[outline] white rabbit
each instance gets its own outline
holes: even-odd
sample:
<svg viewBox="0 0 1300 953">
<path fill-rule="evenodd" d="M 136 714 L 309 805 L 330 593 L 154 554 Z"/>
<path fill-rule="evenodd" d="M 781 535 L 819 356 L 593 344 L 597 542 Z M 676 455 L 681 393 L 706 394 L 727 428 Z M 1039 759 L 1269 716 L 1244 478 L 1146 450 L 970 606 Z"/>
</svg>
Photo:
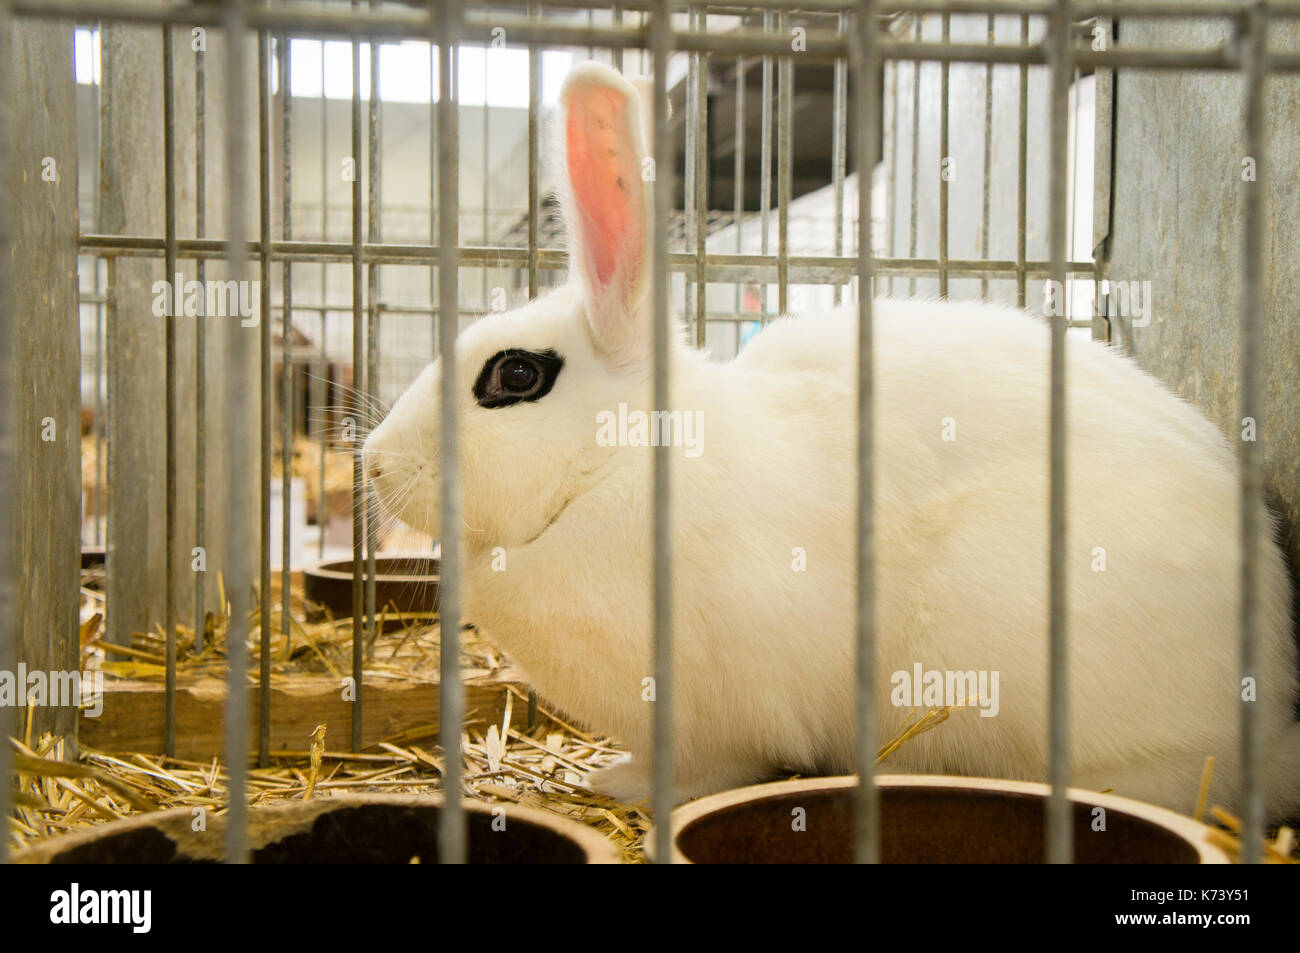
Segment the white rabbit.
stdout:
<svg viewBox="0 0 1300 953">
<path fill-rule="evenodd" d="M 514 659 L 549 703 L 626 743 L 633 757 L 596 777 L 595 787 L 624 800 L 648 796 L 651 740 L 650 447 L 609 445 L 597 435 L 607 414 L 650 410 L 649 196 L 636 90 L 608 68 L 586 63 L 572 70 L 563 91 L 573 269 L 570 284 L 513 312 L 486 316 L 459 335 L 456 350 L 462 471 L 465 616 Z M 697 446 L 672 450 L 675 795 L 682 799 L 767 778 L 780 771 L 851 771 L 854 733 L 856 310 L 772 323 L 731 363 L 713 363 L 674 336 L 670 410 L 695 415 Z M 889 769 L 1043 779 L 1047 737 L 1047 423 L 1049 331 L 1041 321 L 1017 311 L 979 304 L 881 301 L 875 307 L 878 706 L 881 740 L 895 733 L 909 711 L 891 704 L 891 674 L 924 669 L 998 672 L 1001 697 L 996 718 L 965 710 L 900 748 Z M 1234 803 L 1242 684 L 1238 669 L 1238 487 L 1233 453 L 1213 424 L 1111 348 L 1071 337 L 1068 346 L 1068 608 L 1072 783 L 1189 810 L 1205 756 L 1218 756 L 1213 799 Z M 439 534 L 439 370 L 437 360 L 408 389 L 366 443 L 366 467 L 385 506 L 423 532 Z M 1300 801 L 1300 727 L 1290 724 L 1296 681 L 1287 582 L 1279 549 L 1269 538 L 1262 545 L 1261 661 L 1257 703 L 1264 728 L 1269 809 L 1276 814 Z"/>
</svg>

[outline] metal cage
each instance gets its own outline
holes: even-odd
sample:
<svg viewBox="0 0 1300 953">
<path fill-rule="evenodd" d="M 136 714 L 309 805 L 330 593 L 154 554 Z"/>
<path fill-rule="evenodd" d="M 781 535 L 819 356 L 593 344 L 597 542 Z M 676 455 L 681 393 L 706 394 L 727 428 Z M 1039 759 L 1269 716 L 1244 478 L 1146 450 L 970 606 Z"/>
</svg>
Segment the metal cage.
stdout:
<svg viewBox="0 0 1300 953">
<path fill-rule="evenodd" d="M 1291 3 L 1170 0 L 755 0 L 723 4 L 633 0 L 615 4 L 607 24 L 546 15 L 608 9 L 594 0 L 500 3 L 485 11 L 447 0 L 420 6 L 310 6 L 286 2 L 154 3 L 143 0 L 0 0 L 0 61 L 7 61 L 15 19 L 110 21 L 158 27 L 162 35 L 164 210 L 162 233 L 121 235 L 82 226 L 78 252 L 89 261 L 161 260 L 169 280 L 181 260 L 225 264 L 227 278 L 260 278 L 258 337 L 237 323 L 217 329 L 227 368 L 260 367 L 259 387 L 227 387 L 224 412 L 234 424 L 214 440 L 203 430 L 207 331 L 194 338 L 197 474 L 207 458 L 224 458 L 231 616 L 225 758 L 231 779 L 227 859 L 246 860 L 247 695 L 232 688 L 246 682 L 251 583 L 260 576 L 261 619 L 271 617 L 271 539 L 280 533 L 287 594 L 292 393 L 290 360 L 282 361 L 283 527 L 272 527 L 273 313 L 279 308 L 283 352 L 292 352 L 293 310 L 317 311 L 323 329 L 334 305 L 292 301 L 295 264 L 350 265 L 351 360 L 361 408 L 373 408 L 380 371 L 380 323 L 388 308 L 378 294 L 381 267 L 428 268 L 428 306 L 406 310 L 431 316 L 431 344 L 450 363 L 464 305 L 460 269 L 516 268 L 531 298 L 565 261 L 563 250 L 546 244 L 540 182 L 543 47 L 590 47 L 622 67 L 636 50 L 654 75 L 654 368 L 654 406 L 667 403 L 670 306 L 678 292 L 698 345 L 713 327 L 738 325 L 787 310 L 792 285 L 825 285 L 835 299 L 856 295 L 859 316 L 858 591 L 856 858 L 869 863 L 878 857 L 878 808 L 874 777 L 874 614 L 872 294 L 857 290 L 933 278 L 940 297 L 959 279 L 1014 281 L 1015 302 L 1032 305 L 1036 280 L 1091 282 L 1102 277 L 1092 260 L 1071 260 L 1067 233 L 1069 97 L 1076 71 L 1191 70 L 1241 74 L 1246 92 L 1243 128 L 1247 152 L 1266 168 L 1265 77 L 1300 70 L 1300 53 L 1267 49 L 1269 25 L 1300 20 L 1300 6 Z M 528 54 L 526 219 L 519 245 L 464 244 L 458 178 L 460 135 L 454 60 L 461 46 L 492 44 L 496 32 Z M 294 235 L 290 37 L 335 38 L 351 42 L 350 150 L 359 165 L 366 136 L 370 216 L 363 218 L 362 175 L 351 180 L 349 241 Z M 428 184 L 437 226 L 422 243 L 385 243 L 380 231 L 378 57 L 372 54 L 368 124 L 362 112 L 361 46 L 385 40 L 423 40 L 437 51 L 438 98 L 430 97 L 433 168 Z M 987 69 L 980 254 L 953 256 L 948 181 L 937 182 L 932 254 L 917 239 L 932 220 L 918 209 L 921 63 L 940 74 L 938 156 L 950 155 L 950 69 L 962 63 Z M 1049 605 L 1051 686 L 1047 858 L 1069 861 L 1065 590 L 1065 340 L 1070 326 L 1099 328 L 1092 316 L 1051 321 Z M 205 206 L 204 56 L 192 60 L 198 105 L 194 170 L 178 168 L 175 91 L 181 71 L 175 28 L 214 30 L 227 39 L 220 77 L 227 106 L 223 160 L 227 176 L 256 154 L 258 208 L 250 223 L 239 187 L 226 188 L 222 235 L 210 238 Z M 791 239 L 795 60 L 831 66 L 833 239 L 827 254 L 794 254 Z M 672 671 L 669 447 L 654 454 L 654 797 L 656 857 L 670 857 Z M 178 552 L 177 382 L 187 371 L 177 345 L 177 314 L 169 305 L 162 367 L 166 390 L 165 503 L 168 750 L 174 745 Z M 995 66 L 1015 68 L 1016 200 L 1013 256 L 989 257 L 991 80 Z M 1259 255 L 1267 209 L 1257 188 L 1247 192 L 1242 230 L 1239 407 L 1248 416 L 1262 402 Z M 354 460 L 352 498 L 354 750 L 361 746 L 363 644 L 375 618 L 373 571 L 376 545 L 359 456 Z M 736 64 L 734 220 L 710 219 L 709 100 L 710 64 Z M 1244 674 L 1258 666 L 1257 500 L 1263 483 L 1259 445 L 1241 444 L 1241 661 Z M 1199 48 L 1111 44 L 1099 51 L 1079 39 L 1079 26 L 1132 18 L 1160 22 L 1209 18 L 1230 28 L 1232 41 Z M 1035 258 L 1027 234 L 1030 67 L 1044 72 L 1045 254 Z M 0 504 L 11 521 L 18 467 L 13 374 L 7 360 L 0 364 Z M 459 750 L 463 710 L 456 624 L 443 627 L 441 734 L 445 750 Z M 19 638 L 10 613 L 24 574 L 8 532 L 0 534 L 0 669 L 14 669 Z M 442 422 L 443 526 L 459 520 L 454 374 L 443 371 Z M 746 222 L 746 100 L 750 67 L 761 72 L 760 216 Z M 1252 705 L 1241 707 L 1246 831 L 1263 830 L 1260 734 Z M 440 859 L 455 863 L 467 855 L 458 758 L 448 757 Z M 683 213 L 676 217 L 677 155 L 668 109 L 670 56 L 690 54 L 683 86 Z M 459 620 L 460 555 L 454 535 L 442 540 L 442 617 Z M 758 312 L 710 308 L 710 290 L 734 283 L 737 303 L 742 282 L 763 286 Z M 261 757 L 268 755 L 270 627 L 264 624 L 259 656 Z M 9 226 L 16 197 L 6 188 L 0 195 L 0 286 L 11 288 Z M 176 221 L 181 173 L 195 175 L 199 210 L 192 229 Z M 8 295 L 0 299 L 0 354 L 12 354 L 19 315 Z M 100 313 L 108 304 L 98 264 L 81 300 Z M 247 450 L 258 445 L 260 500 L 244 492 Z M 13 90 L 0 90 L 0 143 L 22 134 L 7 115 Z M 910 167 L 908 208 L 896 207 L 900 143 Z M 877 159 L 892 177 L 884 214 L 872 193 Z M 203 545 L 206 487 L 195 478 L 196 545 Z M 844 212 L 850 161 L 858 172 L 856 224 Z M 988 27 L 980 40 L 951 34 L 954 16 Z M 272 179 L 282 179 L 281 233 L 273 234 Z M 248 85 L 256 79 L 256 143 L 248 142 Z M 281 129 L 273 129 L 272 83 L 283 96 Z M 760 250 L 745 251 L 745 228 L 760 227 Z M 200 633 L 206 596 L 199 580 L 194 603 Z M 0 744 L 0 776 L 11 772 L 9 746 Z M 0 784 L 0 816 L 9 814 L 9 784 Z M 109 493 L 125 473 L 96 476 Z M 1245 837 L 1245 858 L 1258 860 L 1257 839 Z M 884 241 L 872 241 L 875 220 L 887 219 Z M 790 42 L 792 24 L 804 30 L 797 55 Z M 271 300 L 276 268 L 282 275 L 282 299 Z M 723 31 L 710 26 L 720 15 L 739 25 Z M 718 240 L 719 221 L 735 234 Z"/>
</svg>

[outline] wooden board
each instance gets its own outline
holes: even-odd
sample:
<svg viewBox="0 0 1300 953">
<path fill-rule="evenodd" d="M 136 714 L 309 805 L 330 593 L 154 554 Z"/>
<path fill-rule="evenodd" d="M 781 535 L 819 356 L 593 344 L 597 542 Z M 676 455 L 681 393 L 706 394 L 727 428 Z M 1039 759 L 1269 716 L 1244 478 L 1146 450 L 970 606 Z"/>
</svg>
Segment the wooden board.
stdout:
<svg viewBox="0 0 1300 953">
<path fill-rule="evenodd" d="M 270 752 L 307 752 L 316 725 L 327 725 L 326 748 L 330 751 L 346 751 L 351 737 L 352 703 L 343 700 L 341 686 L 332 676 L 276 676 L 271 687 Z M 163 753 L 164 688 L 161 681 L 105 679 L 103 711 L 97 718 L 81 714 L 79 744 L 107 752 Z M 376 679 L 366 681 L 363 702 L 363 741 L 367 747 L 403 731 L 429 726 L 434 737 L 439 720 L 440 691 L 437 683 Z M 180 679 L 176 698 L 176 757 L 204 762 L 222 754 L 226 683 L 216 678 Z M 529 688 L 511 673 L 465 673 L 466 721 L 502 724 L 508 688 L 512 685 L 526 695 Z M 256 685 L 249 687 L 250 737 L 255 752 L 260 693 Z M 512 703 L 511 726 L 522 731 L 527 727 L 527 704 L 517 694 Z"/>
</svg>

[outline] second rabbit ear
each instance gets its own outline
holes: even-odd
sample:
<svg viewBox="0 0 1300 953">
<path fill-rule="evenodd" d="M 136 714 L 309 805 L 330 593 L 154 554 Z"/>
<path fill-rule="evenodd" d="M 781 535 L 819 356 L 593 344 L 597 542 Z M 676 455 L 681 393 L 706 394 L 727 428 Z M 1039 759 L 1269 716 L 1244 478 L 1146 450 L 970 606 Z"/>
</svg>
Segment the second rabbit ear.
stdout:
<svg viewBox="0 0 1300 953">
<path fill-rule="evenodd" d="M 596 350 L 613 365 L 630 366 L 646 361 L 649 345 L 649 317 L 645 302 L 648 270 L 648 217 L 650 185 L 643 177 L 644 150 L 637 91 L 615 71 L 598 63 L 586 63 L 570 71 L 560 96 L 565 116 L 566 163 L 569 191 L 567 206 L 571 268 L 584 284 L 588 320 Z"/>
</svg>

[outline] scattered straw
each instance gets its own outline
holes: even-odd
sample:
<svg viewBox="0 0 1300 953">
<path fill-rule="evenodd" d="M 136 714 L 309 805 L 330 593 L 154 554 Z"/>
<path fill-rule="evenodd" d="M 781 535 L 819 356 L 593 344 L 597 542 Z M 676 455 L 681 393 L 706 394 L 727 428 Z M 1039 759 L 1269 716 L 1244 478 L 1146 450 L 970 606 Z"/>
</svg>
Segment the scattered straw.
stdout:
<svg viewBox="0 0 1300 953">
<path fill-rule="evenodd" d="M 312 743 L 309 759 L 311 770 L 303 796 L 304 800 L 310 799 L 314 790 L 321 766 L 325 740 L 326 730 L 326 724 L 318 724 L 313 732 Z"/>
<path fill-rule="evenodd" d="M 977 700 L 979 696 L 972 696 L 960 705 L 942 706 L 928 709 L 913 723 L 920 709 L 916 708 L 911 709 L 900 730 L 877 751 L 876 763 L 881 764 L 907 742 L 919 735 L 930 730 L 947 721 L 952 711 L 956 708 L 969 706 Z"/>
<path fill-rule="evenodd" d="M 14 848 L 146 811 L 185 806 L 225 812 L 229 781 L 222 763 L 83 749 L 78 760 L 68 763 L 63 739 L 46 736 L 33 744 L 30 716 L 23 726 L 23 742 L 12 739 L 18 781 L 8 835 Z M 464 797 L 529 805 L 591 826 L 613 841 L 626 862 L 640 862 L 650 818 L 642 806 L 621 804 L 585 788 L 585 776 L 626 756 L 613 740 L 586 731 L 539 704 L 537 724 L 521 732 L 510 725 L 513 706 L 528 703 L 528 694 L 509 684 L 501 723 L 486 724 L 469 710 L 462 742 Z M 248 800 L 253 805 L 333 796 L 335 792 L 431 793 L 441 790 L 445 764 L 442 749 L 425 750 L 438 733 L 433 725 L 408 728 L 359 753 L 326 750 L 326 725 L 318 725 L 300 750 L 274 753 L 271 768 L 248 770 Z M 313 672 L 332 677 L 351 668 L 351 619 L 334 619 L 321 607 L 305 602 L 295 590 L 290 599 L 294 618 L 290 633 L 279 632 L 280 610 L 273 611 L 270 623 L 281 639 L 273 639 L 272 678 Z M 389 610 L 387 631 L 381 626 L 367 649 L 366 676 L 432 682 L 438 678 L 440 633 L 437 616 Z M 160 633 L 136 633 L 129 648 L 102 643 L 102 571 L 83 574 L 82 638 L 87 665 L 98 666 L 109 677 L 162 678 L 165 643 Z M 209 614 L 199 650 L 192 629 L 179 626 L 178 675 L 224 677 L 228 599 L 220 578 L 220 612 Z M 946 722 L 955 708 L 972 706 L 975 697 L 961 705 L 912 710 L 898 731 L 877 752 L 881 764 L 908 742 Z M 462 634 L 461 668 L 483 674 L 499 672 L 509 663 L 471 628 Z M 1215 806 L 1208 838 L 1235 859 L 1239 853 L 1240 820 Z M 1266 861 L 1296 863 L 1297 838 L 1284 826 L 1265 847 Z M 1204 819 L 1213 769 L 1212 757 L 1202 773 L 1195 818 Z M 250 623 L 249 644 L 254 651 L 260 642 L 260 622 L 255 612 Z"/>
<path fill-rule="evenodd" d="M 500 723 L 482 724 L 469 712 L 462 744 L 464 797 L 528 805 L 592 826 L 614 842 L 626 862 L 641 862 L 650 816 L 643 806 L 621 804 L 585 788 L 584 776 L 625 756 L 611 740 L 576 729 L 539 704 L 537 726 L 525 732 L 510 726 L 511 699 Z M 9 838 L 16 849 L 46 838 L 145 811 L 185 806 L 205 808 L 219 814 L 226 810 L 228 778 L 223 763 L 86 750 L 77 762 L 63 762 L 63 740 L 45 737 L 34 750 L 14 741 L 20 785 Z M 327 751 L 325 744 L 327 726 L 318 724 L 302 751 L 274 753 L 272 768 L 249 770 L 249 802 L 254 805 L 333 796 L 335 792 L 427 793 L 441 790 L 444 764 L 441 751 L 430 752 L 415 742 L 435 736 L 434 726 L 410 729 L 384 740 L 361 753 Z M 882 761 L 913 737 L 944 722 L 951 709 L 933 709 L 909 718 L 900 732 L 882 747 L 878 760 Z M 402 637 L 407 644 L 418 644 L 421 636 L 408 632 Z"/>
<path fill-rule="evenodd" d="M 33 749 L 15 741 L 18 790 L 8 837 L 16 849 L 44 839 L 148 810 L 201 806 L 219 814 L 227 809 L 228 777 L 223 763 L 86 750 L 76 762 L 63 762 L 64 741 L 47 736 Z M 464 797 L 525 804 L 593 826 L 612 840 L 628 862 L 639 862 L 650 817 L 639 807 L 620 804 L 583 788 L 583 776 L 624 756 L 607 738 L 594 742 L 566 733 L 541 705 L 538 723 L 532 731 L 501 731 L 501 725 L 476 723 L 470 711 L 462 746 Z M 303 752 L 277 752 L 270 768 L 249 769 L 248 801 L 255 805 L 332 796 L 337 793 L 429 793 L 441 790 L 444 763 L 440 751 L 428 752 L 415 741 L 436 735 L 433 726 L 407 731 L 360 753 L 326 751 L 326 726 L 317 726 Z"/>
<path fill-rule="evenodd" d="M 1215 761 L 1214 756 L 1208 756 L 1204 765 L 1194 815 L 1194 819 L 1199 822 L 1203 822 Z"/>
</svg>

